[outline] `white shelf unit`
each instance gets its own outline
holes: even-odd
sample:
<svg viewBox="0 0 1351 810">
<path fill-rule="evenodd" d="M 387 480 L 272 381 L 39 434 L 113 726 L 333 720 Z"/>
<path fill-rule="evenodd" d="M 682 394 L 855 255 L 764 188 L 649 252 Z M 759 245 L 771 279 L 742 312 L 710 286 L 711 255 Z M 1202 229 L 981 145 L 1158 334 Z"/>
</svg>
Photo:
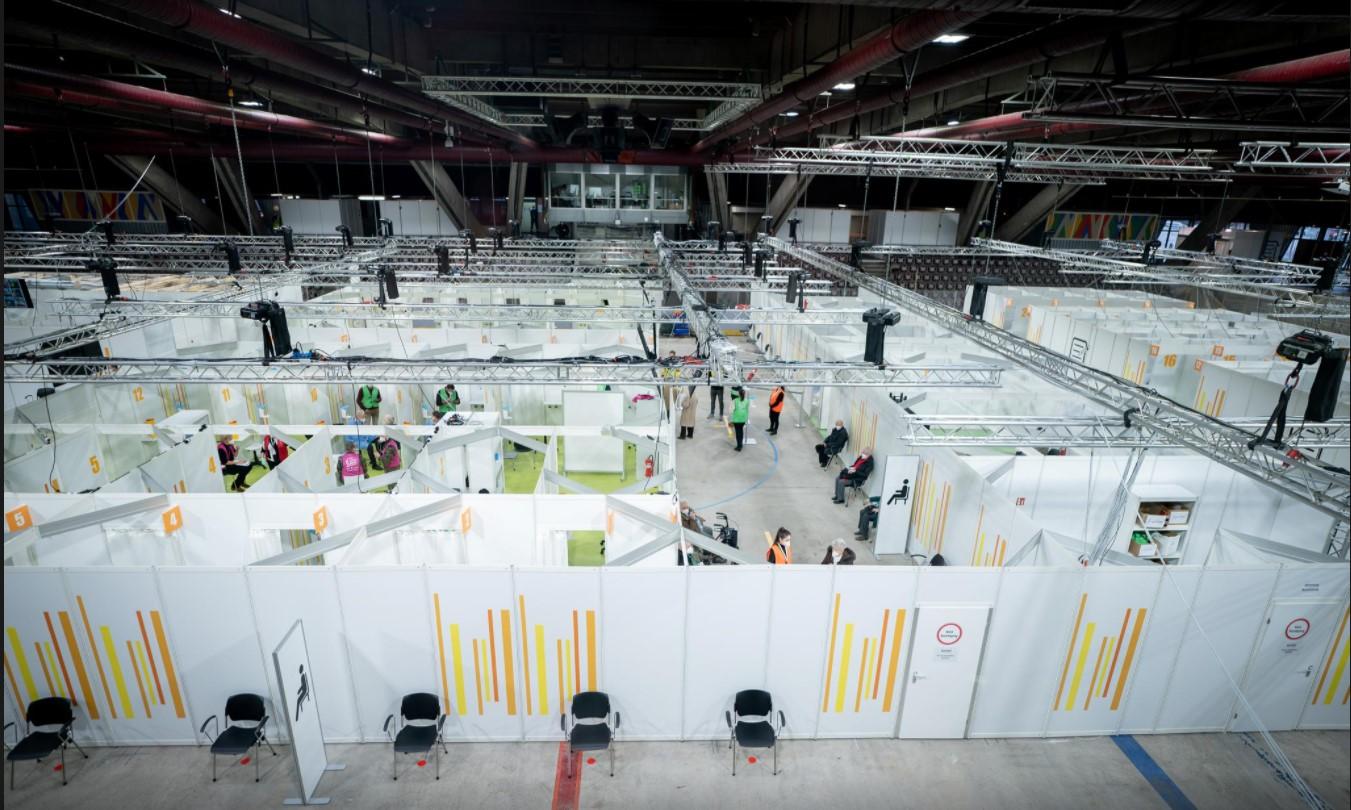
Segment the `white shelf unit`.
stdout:
<svg viewBox="0 0 1351 810">
<path fill-rule="evenodd" d="M 1117 550 L 1123 553 L 1132 553 L 1132 538 L 1135 532 L 1143 532 L 1150 537 L 1154 550 L 1152 554 L 1139 554 L 1135 556 L 1163 564 L 1175 564 L 1180 562 L 1185 550 L 1188 532 L 1195 515 L 1197 496 L 1185 487 L 1166 484 L 1149 484 L 1132 487 L 1130 500 L 1125 511 Z"/>
</svg>

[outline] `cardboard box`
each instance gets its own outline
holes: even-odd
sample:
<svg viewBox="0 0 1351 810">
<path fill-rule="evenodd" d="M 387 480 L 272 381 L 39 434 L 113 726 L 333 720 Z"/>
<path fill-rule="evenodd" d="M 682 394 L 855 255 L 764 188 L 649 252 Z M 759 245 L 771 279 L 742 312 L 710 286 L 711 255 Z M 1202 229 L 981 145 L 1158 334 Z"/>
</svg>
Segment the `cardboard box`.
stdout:
<svg viewBox="0 0 1351 810">
<path fill-rule="evenodd" d="M 1190 512 L 1189 508 L 1183 507 L 1175 507 L 1169 510 L 1167 524 L 1171 526 L 1183 526 L 1187 524 L 1189 520 Z"/>
<path fill-rule="evenodd" d="M 1158 514 L 1141 512 L 1139 516 L 1140 523 L 1144 528 L 1153 529 L 1162 529 L 1167 525 L 1168 517 L 1166 514 Z"/>
<path fill-rule="evenodd" d="M 1158 546 L 1152 543 L 1144 544 L 1132 543 L 1130 546 L 1130 553 L 1135 556 L 1140 557 L 1154 557 L 1158 556 Z"/>
<path fill-rule="evenodd" d="M 1176 556 L 1180 546 L 1181 536 L 1174 534 L 1162 534 L 1154 536 L 1158 547 L 1160 556 L 1169 557 Z"/>
</svg>

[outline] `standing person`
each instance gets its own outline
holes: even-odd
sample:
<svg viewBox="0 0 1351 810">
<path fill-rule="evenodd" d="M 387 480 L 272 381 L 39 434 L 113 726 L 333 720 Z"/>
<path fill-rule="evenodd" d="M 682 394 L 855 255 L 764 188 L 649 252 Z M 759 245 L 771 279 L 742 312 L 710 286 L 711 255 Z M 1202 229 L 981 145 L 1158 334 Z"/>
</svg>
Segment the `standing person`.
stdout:
<svg viewBox="0 0 1351 810">
<path fill-rule="evenodd" d="M 786 528 L 780 527 L 766 555 L 766 562 L 777 565 L 786 565 L 792 563 L 791 541 L 791 534 Z"/>
<path fill-rule="evenodd" d="M 680 399 L 679 405 L 680 415 L 680 439 L 693 438 L 697 415 L 698 404 L 697 399 L 697 390 L 695 386 L 691 385 Z"/>
<path fill-rule="evenodd" d="M 856 554 L 852 549 L 848 548 L 843 538 L 836 538 L 822 560 L 822 564 L 829 565 L 854 565 L 856 558 Z"/>
<path fill-rule="evenodd" d="M 768 433 L 771 435 L 776 435 L 779 427 L 780 418 L 786 398 L 786 393 L 784 388 L 780 385 L 774 387 L 769 397 L 769 428 Z"/>
<path fill-rule="evenodd" d="M 456 390 L 454 384 L 448 384 L 436 392 L 434 414 L 438 421 L 443 418 L 446 414 L 456 412 L 461 402 L 460 396 Z"/>
<path fill-rule="evenodd" d="M 223 474 L 236 476 L 231 484 L 231 492 L 243 492 L 245 488 L 245 479 L 253 465 L 238 462 L 239 450 L 228 435 L 217 442 L 217 449 L 218 457 Z"/>
<path fill-rule="evenodd" d="M 731 392 L 732 410 L 730 422 L 735 434 L 736 444 L 735 450 L 741 453 L 744 442 L 745 427 L 749 417 L 749 403 L 748 396 L 744 388 L 737 386 Z"/>
<path fill-rule="evenodd" d="M 357 400 L 358 408 L 365 413 L 369 424 L 378 424 L 380 405 L 382 398 L 380 390 L 376 386 L 367 384 L 360 387 L 357 393 Z"/>
<path fill-rule="evenodd" d="M 707 419 L 711 420 L 714 419 L 714 411 L 716 405 L 717 417 L 720 419 L 724 417 L 724 386 L 710 382 L 709 390 L 710 396 L 710 410 Z"/>
<path fill-rule="evenodd" d="M 871 448 L 864 448 L 854 462 L 848 467 L 841 471 L 835 481 L 833 503 L 840 504 L 845 503 L 845 488 L 851 486 L 858 486 L 867 480 L 873 469 L 874 465 Z"/>
<path fill-rule="evenodd" d="M 849 435 L 842 420 L 836 420 L 834 427 L 823 443 L 818 444 L 814 447 L 818 455 L 818 460 L 821 468 L 826 468 L 831 458 L 843 450 L 848 441 Z"/>
<path fill-rule="evenodd" d="M 347 441 L 345 445 L 345 452 L 340 456 L 339 469 L 343 483 L 364 478 L 364 469 L 362 459 L 353 442 Z"/>
</svg>

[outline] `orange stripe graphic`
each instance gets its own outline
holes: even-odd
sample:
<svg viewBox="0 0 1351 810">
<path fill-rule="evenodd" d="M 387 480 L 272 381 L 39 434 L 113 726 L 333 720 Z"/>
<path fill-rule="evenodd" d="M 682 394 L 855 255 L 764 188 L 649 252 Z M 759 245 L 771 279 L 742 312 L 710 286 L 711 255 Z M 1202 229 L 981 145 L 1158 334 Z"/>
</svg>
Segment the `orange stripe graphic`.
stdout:
<svg viewBox="0 0 1351 810">
<path fill-rule="evenodd" d="M 151 713 L 150 706 L 133 645 L 131 641 L 127 639 L 126 643 L 129 657 L 143 704 L 147 718 L 151 718 Z"/>
<path fill-rule="evenodd" d="M 1117 662 L 1126 637 L 1126 632 L 1129 622 L 1132 609 L 1127 609 L 1124 615 L 1121 628 L 1116 640 L 1115 650 L 1112 655 L 1111 662 L 1106 679 L 1107 684 L 1110 684 L 1113 676 L 1116 670 Z M 1105 697 L 1107 692 L 1105 687 L 1103 695 Z"/>
<path fill-rule="evenodd" d="M 1330 648 L 1326 663 L 1313 695 L 1312 706 L 1318 702 L 1318 697 L 1322 692 L 1324 684 L 1339 647 L 1351 613 L 1351 607 L 1344 614 L 1333 643 Z"/>
<path fill-rule="evenodd" d="M 168 682 L 176 716 L 183 719 L 185 715 L 182 698 L 176 678 L 172 661 L 168 647 L 167 637 L 164 631 L 160 611 L 150 610 L 152 622 L 165 672 L 165 678 Z"/>
<path fill-rule="evenodd" d="M 945 537 L 946 524 L 951 500 L 951 483 L 946 483 L 944 487 L 941 516 L 938 526 L 937 543 L 937 552 L 941 553 Z"/>
<path fill-rule="evenodd" d="M 886 645 L 886 637 L 889 624 L 890 608 L 884 611 L 884 621 L 878 641 L 876 661 L 876 668 L 873 682 L 871 698 L 877 699 L 879 689 L 884 658 L 883 657 Z"/>
<path fill-rule="evenodd" d="M 562 639 L 556 639 L 557 649 L 557 653 L 556 657 L 557 663 L 558 692 L 560 712 L 566 711 L 565 690 L 564 661 L 564 644 Z"/>
<path fill-rule="evenodd" d="M 1119 648 L 1118 646 L 1119 638 L 1105 639 L 1107 640 L 1107 657 L 1103 660 L 1115 660 L 1115 653 Z M 1103 679 L 1103 688 L 1100 697 L 1106 698 L 1109 692 L 1110 684 L 1110 677 L 1106 676 Z"/>
<path fill-rule="evenodd" d="M 49 612 L 44 611 L 44 620 L 50 635 L 60 669 L 66 688 L 66 694 L 69 695 L 74 705 L 79 705 L 74 691 L 71 686 L 71 682 L 67 670 L 65 660 L 56 635 Z"/>
<path fill-rule="evenodd" d="M 829 712 L 829 704 L 830 688 L 833 670 L 836 645 L 836 637 L 839 613 L 841 595 L 836 592 L 831 624 L 829 647 L 829 653 L 822 710 L 824 712 Z"/>
<path fill-rule="evenodd" d="M 26 705 L 22 701 L 22 694 L 19 690 L 17 681 L 10 665 L 8 656 L 6 653 L 3 657 L 4 669 L 10 683 L 12 693 L 18 706 L 21 718 L 26 721 Z"/>
<path fill-rule="evenodd" d="M 82 621 L 86 630 L 91 652 L 92 652 L 110 714 L 115 719 L 117 714 L 110 690 L 103 670 L 102 663 L 92 631 L 92 627 L 88 619 L 85 605 L 81 596 L 77 595 L 77 601 Z"/>
<path fill-rule="evenodd" d="M 983 520 L 985 508 L 982 504 L 979 511 L 978 520 L 975 532 L 976 543 L 973 548 L 970 565 L 974 565 L 977 553 Z"/>
<path fill-rule="evenodd" d="M 511 646 L 511 622 L 508 610 L 501 610 L 500 614 L 502 633 L 502 642 L 504 674 L 507 697 L 507 710 L 509 715 L 516 715 L 516 707 L 514 685 L 514 673 Z"/>
<path fill-rule="evenodd" d="M 37 658 L 40 664 L 48 689 L 48 695 L 55 695 L 56 691 L 49 671 L 39 643 L 35 641 L 34 646 Z"/>
<path fill-rule="evenodd" d="M 152 677 L 158 694 L 158 700 L 161 705 L 166 703 L 153 652 L 153 647 L 150 642 L 142 613 L 142 611 L 137 610 L 137 618 Z"/>
<path fill-rule="evenodd" d="M 997 566 L 1002 566 L 1004 561 L 1005 555 L 1007 548 L 1007 538 L 1000 538 L 999 543 L 999 548 L 996 563 Z"/>
<path fill-rule="evenodd" d="M 68 693 L 64 688 L 61 679 L 58 677 L 60 673 L 54 655 L 52 646 L 44 641 L 41 646 L 45 649 L 45 659 L 49 665 L 53 681 L 56 687 L 56 693 L 61 697 L 68 697 Z"/>
<path fill-rule="evenodd" d="M 572 625 L 573 631 L 572 650 L 573 682 L 579 690 L 582 682 L 580 672 L 580 654 L 581 646 L 579 628 L 579 618 L 577 610 L 572 610 Z"/>
<path fill-rule="evenodd" d="M 522 649 L 522 681 L 525 700 L 525 713 L 528 715 L 533 713 L 530 685 L 529 664 L 529 638 L 524 595 L 519 595 L 519 615 Z"/>
<path fill-rule="evenodd" d="M 884 712 L 889 712 L 891 709 L 897 670 L 905 620 L 905 609 L 896 609 L 897 620 L 894 626 L 891 655 L 888 667 L 888 673 L 884 695 L 883 708 Z"/>
<path fill-rule="evenodd" d="M 857 714 L 861 709 L 861 702 L 864 694 L 865 678 L 867 666 L 867 662 L 871 660 L 869 654 L 871 639 L 865 637 L 862 652 L 860 659 L 858 680 L 856 686 L 856 698 L 854 710 Z"/>
<path fill-rule="evenodd" d="M 472 639 L 472 650 L 474 662 L 474 667 L 477 707 L 477 714 L 483 715 L 483 696 L 482 677 L 480 665 L 479 644 L 479 639 Z"/>
<path fill-rule="evenodd" d="M 442 690 L 442 705 L 449 705 L 450 701 L 444 645 L 442 618 L 439 599 L 439 593 L 433 592 L 434 604 L 435 626 Z"/>
<path fill-rule="evenodd" d="M 1071 636 L 1071 642 L 1066 654 L 1053 708 L 1059 708 L 1073 652 L 1078 640 L 1078 633 L 1088 595 L 1084 593 L 1081 598 L 1075 619 L 1074 626 Z"/>
<path fill-rule="evenodd" d="M 1111 709 L 1116 710 L 1119 706 L 1137 645 L 1147 610 L 1141 607 L 1137 614 L 1131 637 L 1122 666 L 1121 674 L 1112 700 Z"/>
<path fill-rule="evenodd" d="M 596 614 L 594 610 L 586 610 L 588 676 L 587 677 L 589 691 L 596 691 L 597 665 L 596 624 Z"/>
<path fill-rule="evenodd" d="M 1088 709 L 1092 698 L 1096 690 L 1099 677 L 1107 645 L 1107 639 L 1103 638 L 1100 642 L 1098 655 L 1083 706 L 1084 710 Z"/>
<path fill-rule="evenodd" d="M 91 719 L 99 719 L 100 715 L 76 640 L 74 630 L 68 613 L 61 610 L 58 614 L 76 672 L 78 682 L 86 703 L 86 709 Z"/>
<path fill-rule="evenodd" d="M 500 702 L 498 682 L 496 645 L 495 632 L 492 616 L 492 611 L 488 608 L 487 613 L 488 643 L 487 646 L 490 654 L 492 685 L 492 700 L 495 702 Z"/>
</svg>

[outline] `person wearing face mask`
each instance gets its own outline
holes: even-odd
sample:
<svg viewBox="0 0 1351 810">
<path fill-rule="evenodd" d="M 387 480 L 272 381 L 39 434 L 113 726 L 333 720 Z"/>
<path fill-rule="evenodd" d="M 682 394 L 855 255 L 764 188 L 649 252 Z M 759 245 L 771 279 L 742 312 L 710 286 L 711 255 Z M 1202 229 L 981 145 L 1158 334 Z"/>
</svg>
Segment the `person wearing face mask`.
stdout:
<svg viewBox="0 0 1351 810">
<path fill-rule="evenodd" d="M 826 553 L 821 563 L 827 565 L 854 565 L 856 558 L 856 554 L 852 549 L 848 548 L 843 538 L 836 538 Z"/>
<path fill-rule="evenodd" d="M 712 530 L 708 529 L 703 518 L 693 511 L 687 501 L 681 499 L 680 504 L 680 514 L 682 527 L 707 536 L 713 536 Z"/>
<path fill-rule="evenodd" d="M 835 481 L 835 485 L 833 502 L 837 504 L 845 504 L 845 488 L 852 486 L 859 486 L 866 481 L 873 469 L 874 465 L 871 448 L 864 448 L 856 460 L 848 467 L 841 471 Z"/>
<path fill-rule="evenodd" d="M 766 555 L 766 562 L 777 565 L 786 565 L 792 563 L 791 540 L 791 534 L 786 528 L 780 527 Z"/>
<path fill-rule="evenodd" d="M 820 466 L 825 469 L 831 458 L 842 451 L 848 441 L 849 435 L 842 420 L 836 420 L 834 428 L 826 438 L 824 442 L 815 446 Z"/>
</svg>

